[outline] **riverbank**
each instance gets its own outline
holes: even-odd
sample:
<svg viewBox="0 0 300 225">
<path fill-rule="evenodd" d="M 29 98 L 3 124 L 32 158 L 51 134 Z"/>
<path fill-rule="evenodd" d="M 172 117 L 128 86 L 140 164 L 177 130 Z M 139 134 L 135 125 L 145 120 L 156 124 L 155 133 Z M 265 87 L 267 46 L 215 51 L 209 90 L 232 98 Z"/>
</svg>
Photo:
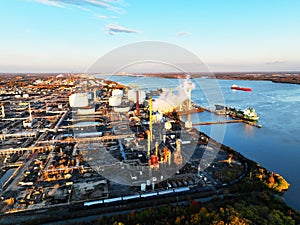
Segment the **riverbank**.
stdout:
<svg viewBox="0 0 300 225">
<path fill-rule="evenodd" d="M 227 80 L 246 80 L 267 81 L 271 81 L 275 83 L 281 83 L 300 84 L 300 71 L 288 72 L 283 72 L 277 71 L 279 72 L 218 72 L 198 73 L 194 72 L 188 73 L 191 78 L 211 78 Z M 124 75 L 127 76 L 140 76 L 142 75 L 148 77 L 162 78 L 179 79 L 186 78 L 186 73 L 175 73 L 143 73 Z M 30 76 L 37 78 L 47 76 L 54 76 L 57 74 L 49 73 L 51 74 L 43 73 L 31 73 Z M 8 74 L 4 73 L 0 73 L 1 78 L 9 78 L 15 76 L 22 76 L 25 74 L 19 73 L 14 74 L 10 73 Z M 62 74 L 65 76 L 74 76 L 74 78 L 79 77 L 85 77 L 87 78 L 91 76 L 88 74 L 76 74 L 78 73 L 71 74 Z"/>
<path fill-rule="evenodd" d="M 300 220 L 299 214 L 283 204 L 281 200 L 266 192 L 261 193 L 253 193 L 246 196 L 215 198 L 208 202 L 203 203 L 197 200 L 191 201 L 187 204 L 183 205 L 172 205 L 150 208 L 143 210 L 134 210 L 125 214 L 118 214 L 112 217 L 100 217 L 91 222 L 75 223 L 76 225 L 87 224 L 143 224 L 147 225 L 156 224 L 200 224 L 204 225 L 215 224 L 266 224 L 271 225 L 286 224 L 299 224 Z"/>
<path fill-rule="evenodd" d="M 254 80 L 271 81 L 277 83 L 281 83 L 300 84 L 300 72 L 257 72 L 251 73 L 247 72 L 241 73 L 243 72 L 232 72 L 224 73 L 219 72 L 215 73 L 208 74 L 204 73 L 189 73 L 190 77 L 193 78 L 200 78 L 204 77 L 209 78 L 213 78 L 227 80 Z M 186 74 L 178 73 L 148 73 L 142 75 L 150 77 L 167 78 L 172 78 L 176 79 L 181 78 L 186 78 Z"/>
<path fill-rule="evenodd" d="M 286 73 L 288 72 L 270 72 L 268 73 L 214 73 L 215 78 L 218 79 L 237 80 L 260 80 L 271 81 L 277 83 L 285 83 L 296 84 L 300 84 L 300 73 L 298 72 Z"/>
</svg>

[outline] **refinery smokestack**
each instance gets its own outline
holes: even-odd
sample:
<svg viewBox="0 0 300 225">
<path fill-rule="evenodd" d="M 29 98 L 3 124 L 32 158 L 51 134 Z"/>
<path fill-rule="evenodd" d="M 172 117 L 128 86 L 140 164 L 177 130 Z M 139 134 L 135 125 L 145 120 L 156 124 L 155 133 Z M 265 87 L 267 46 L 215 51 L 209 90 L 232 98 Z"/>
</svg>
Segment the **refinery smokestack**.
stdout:
<svg viewBox="0 0 300 225">
<path fill-rule="evenodd" d="M 136 116 L 139 116 L 139 92 L 137 88 L 136 91 Z"/>
<path fill-rule="evenodd" d="M 149 103 L 149 115 L 150 113 L 149 118 L 149 125 L 150 133 L 150 137 L 151 143 L 153 139 L 153 135 L 152 120 L 153 120 L 152 115 L 153 108 L 151 107 L 153 107 L 152 96 L 150 96 Z"/>
</svg>

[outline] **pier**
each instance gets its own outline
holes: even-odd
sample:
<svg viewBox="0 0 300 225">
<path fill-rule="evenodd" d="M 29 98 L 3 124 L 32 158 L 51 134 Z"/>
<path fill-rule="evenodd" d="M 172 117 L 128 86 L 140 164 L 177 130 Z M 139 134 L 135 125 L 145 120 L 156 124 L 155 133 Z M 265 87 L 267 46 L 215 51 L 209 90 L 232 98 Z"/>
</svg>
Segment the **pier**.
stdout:
<svg viewBox="0 0 300 225">
<path fill-rule="evenodd" d="M 232 117 L 234 120 L 222 121 L 211 122 L 207 122 L 199 123 L 192 126 L 203 125 L 207 125 L 220 124 L 233 123 L 237 123 L 242 122 L 251 126 L 254 126 L 258 128 L 262 128 L 262 125 L 257 123 L 256 121 L 249 121 L 244 119 L 234 119 L 235 117 Z M 226 116 L 229 114 L 224 110 L 215 110 L 203 107 L 200 108 L 203 108 L 205 112 L 206 111 L 212 113 L 213 113 L 219 116 Z"/>
<path fill-rule="evenodd" d="M 221 124 L 234 123 L 240 123 L 245 121 L 243 120 L 228 120 L 226 121 L 213 121 L 201 122 L 193 124 L 193 126 L 209 125 Z"/>
</svg>

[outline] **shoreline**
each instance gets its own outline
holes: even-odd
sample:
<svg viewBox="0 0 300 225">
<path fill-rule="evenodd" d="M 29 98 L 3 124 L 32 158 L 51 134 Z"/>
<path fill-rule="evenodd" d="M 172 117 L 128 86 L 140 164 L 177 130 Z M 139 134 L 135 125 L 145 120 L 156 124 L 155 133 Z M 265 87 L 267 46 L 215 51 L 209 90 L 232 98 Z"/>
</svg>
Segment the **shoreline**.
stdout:
<svg viewBox="0 0 300 225">
<path fill-rule="evenodd" d="M 238 72 L 236 73 L 231 72 L 227 73 L 223 73 L 217 72 L 209 74 L 205 73 L 191 73 L 189 74 L 191 78 L 212 78 L 216 79 L 233 80 L 244 80 L 267 81 L 271 81 L 275 83 L 300 84 L 300 72 L 294 72 L 290 73 L 286 72 L 269 72 L 263 73 L 265 72 L 247 73 L 249 72 L 241 73 Z M 171 78 L 171 79 L 186 78 L 186 74 L 178 73 L 143 73 L 142 75 L 150 77 Z"/>
<path fill-rule="evenodd" d="M 117 73 L 116 76 L 142 76 L 163 78 L 178 79 L 183 79 L 187 77 L 187 73 L 192 78 L 208 78 L 230 80 L 243 80 L 266 81 L 271 81 L 277 83 L 300 84 L 300 71 L 285 72 L 279 71 L 278 72 L 274 71 L 275 72 L 208 72 L 198 73 L 200 72 L 182 73 L 172 72 L 168 73 L 164 72 L 160 73 L 154 72 L 156 73 L 134 73 L 122 75 Z M 40 77 L 42 78 L 48 76 L 55 76 L 59 74 L 69 77 L 71 76 L 78 77 L 89 77 L 91 74 L 77 73 L 0 73 L 1 78 L 10 77 L 16 76 L 14 77 L 22 76 L 26 75 L 32 77 Z"/>
</svg>

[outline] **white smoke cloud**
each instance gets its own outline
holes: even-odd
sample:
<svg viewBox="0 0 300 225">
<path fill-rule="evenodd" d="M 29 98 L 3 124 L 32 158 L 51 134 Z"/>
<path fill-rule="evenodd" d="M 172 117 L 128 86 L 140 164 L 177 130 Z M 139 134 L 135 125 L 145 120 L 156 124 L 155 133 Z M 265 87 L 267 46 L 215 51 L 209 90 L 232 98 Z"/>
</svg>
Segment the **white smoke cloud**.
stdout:
<svg viewBox="0 0 300 225">
<path fill-rule="evenodd" d="M 191 90 L 195 89 L 195 84 L 188 78 L 181 81 L 178 87 L 176 87 L 174 91 L 167 90 L 162 93 L 153 103 L 153 110 L 156 111 L 160 111 L 164 112 L 173 111 L 173 109 L 177 109 L 178 110 L 184 101 L 188 100 L 188 94 L 189 90 Z"/>
</svg>

